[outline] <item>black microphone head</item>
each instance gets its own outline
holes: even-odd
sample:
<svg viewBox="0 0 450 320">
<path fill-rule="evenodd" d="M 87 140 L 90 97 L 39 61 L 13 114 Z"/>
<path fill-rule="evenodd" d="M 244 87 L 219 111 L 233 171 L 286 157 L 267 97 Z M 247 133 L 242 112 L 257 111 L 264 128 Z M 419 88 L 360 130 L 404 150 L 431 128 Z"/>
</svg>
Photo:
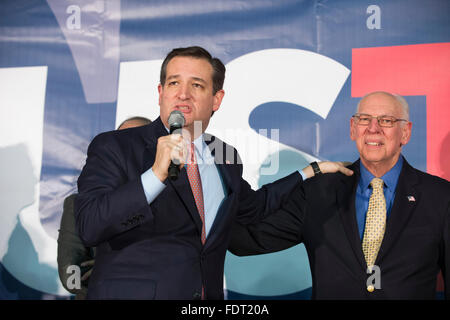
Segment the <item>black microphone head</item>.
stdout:
<svg viewBox="0 0 450 320">
<path fill-rule="evenodd" d="M 182 112 L 178 110 L 175 110 L 171 112 L 168 119 L 168 123 L 170 128 L 181 128 L 183 127 L 185 123 L 185 119 L 183 114 Z"/>
</svg>

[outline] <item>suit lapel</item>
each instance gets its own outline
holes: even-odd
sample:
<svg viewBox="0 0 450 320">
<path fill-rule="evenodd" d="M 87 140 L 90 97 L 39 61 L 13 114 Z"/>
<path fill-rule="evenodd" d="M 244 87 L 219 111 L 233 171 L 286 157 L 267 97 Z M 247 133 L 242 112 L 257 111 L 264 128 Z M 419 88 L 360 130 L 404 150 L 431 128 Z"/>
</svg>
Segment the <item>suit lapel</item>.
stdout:
<svg viewBox="0 0 450 320">
<path fill-rule="evenodd" d="M 153 122 L 147 126 L 149 128 L 144 132 L 143 139 L 145 144 L 145 148 L 143 154 L 142 165 L 143 173 L 147 170 L 152 167 L 155 160 L 156 152 L 157 141 L 159 137 L 163 136 L 168 135 L 168 133 L 159 117 Z"/>
<path fill-rule="evenodd" d="M 216 166 L 223 181 L 225 190 L 225 197 L 232 193 L 237 187 L 235 184 L 238 181 L 233 175 L 232 167 L 237 165 L 237 155 L 235 149 L 223 142 L 219 139 L 211 135 L 205 133 L 204 135 L 205 141 L 212 155 L 213 155 Z"/>
<path fill-rule="evenodd" d="M 180 172 L 178 178 L 174 181 L 167 179 L 168 184 L 170 184 L 173 188 L 182 201 L 185 207 L 191 216 L 197 228 L 200 236 L 202 231 L 202 222 L 198 210 L 196 206 L 194 197 L 189 182 L 186 169 L 187 168 L 183 167 Z"/>
<path fill-rule="evenodd" d="M 417 176 L 410 165 L 404 160 L 403 167 L 397 185 L 395 199 L 391 210 L 390 217 L 387 222 L 385 234 L 376 260 L 375 264 L 379 264 L 400 235 L 408 221 L 416 205 L 420 198 L 420 195 L 415 186 L 418 182 Z M 359 235 L 356 219 L 355 199 L 357 185 L 360 177 L 359 170 L 359 159 L 350 168 L 356 173 L 351 177 L 342 177 L 341 183 L 341 187 L 337 189 L 337 196 L 340 214 L 346 234 L 357 259 L 365 271 L 366 264 Z M 409 200 L 414 199 L 414 201 Z"/>
<path fill-rule="evenodd" d="M 202 222 L 196 206 L 185 168 L 181 169 L 178 179 L 174 181 L 167 179 L 166 183 L 171 186 L 179 197 L 192 218 L 200 235 L 202 230 Z M 159 116 L 150 126 L 144 137 L 146 145 L 143 155 L 143 168 L 144 172 L 150 168 L 153 164 L 155 159 L 156 153 L 157 140 L 158 138 L 169 134 L 165 128 Z"/>
<path fill-rule="evenodd" d="M 355 172 L 351 177 L 343 176 L 341 179 L 341 185 L 336 189 L 337 194 L 338 208 L 339 212 L 346 235 L 354 253 L 363 270 L 366 271 L 366 264 L 362 249 L 356 218 L 356 211 L 355 204 L 356 190 L 359 179 L 359 159 L 349 168 Z"/>
<path fill-rule="evenodd" d="M 207 241 L 213 241 L 214 237 L 217 233 L 217 229 L 225 224 L 220 222 L 225 218 L 226 214 L 230 212 L 229 207 L 231 205 L 234 198 L 234 194 L 233 190 L 230 185 L 231 176 L 229 170 L 226 165 L 222 164 L 216 165 L 221 176 L 224 182 L 225 193 L 225 197 L 221 204 L 219 208 L 208 236 Z"/>
<path fill-rule="evenodd" d="M 233 181 L 232 174 L 230 170 L 232 165 L 237 163 L 235 159 L 234 160 L 235 149 L 229 146 L 219 139 L 214 136 L 205 133 L 204 136 L 205 141 L 211 153 L 214 158 L 214 161 L 223 181 L 225 189 L 225 196 L 231 193 L 235 187 Z"/>
<path fill-rule="evenodd" d="M 215 164 L 223 183 L 225 196 L 223 201 L 219 208 L 210 231 L 205 244 L 208 244 L 214 241 L 218 228 L 225 225 L 221 222 L 230 211 L 228 208 L 232 203 L 237 186 L 236 183 L 240 180 L 233 176 L 233 166 L 237 165 L 235 160 L 233 160 L 235 153 L 235 149 L 227 145 L 219 139 L 215 137 L 205 133 L 204 136 L 205 141 L 210 151 L 214 158 Z M 231 148 L 227 154 L 226 150 L 227 148 Z"/>
<path fill-rule="evenodd" d="M 416 204 L 420 199 L 420 195 L 415 186 L 418 182 L 417 176 L 410 165 L 404 160 L 403 167 L 398 180 L 394 202 L 390 214 L 389 219 L 387 220 L 385 233 L 375 264 L 378 264 L 386 255 L 389 250 L 401 234 L 404 229 L 416 206 Z"/>
</svg>

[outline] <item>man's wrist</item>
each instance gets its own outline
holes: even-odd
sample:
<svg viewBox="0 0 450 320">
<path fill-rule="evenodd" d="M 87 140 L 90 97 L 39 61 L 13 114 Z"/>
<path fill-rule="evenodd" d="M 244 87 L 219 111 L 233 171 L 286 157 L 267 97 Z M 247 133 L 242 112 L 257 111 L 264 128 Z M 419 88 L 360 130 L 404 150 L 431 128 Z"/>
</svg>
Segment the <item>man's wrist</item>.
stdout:
<svg viewBox="0 0 450 320">
<path fill-rule="evenodd" d="M 323 174 L 317 162 L 315 161 L 313 162 L 310 163 L 310 164 L 313 170 L 314 176 L 320 175 Z"/>
<path fill-rule="evenodd" d="M 147 201 L 150 204 L 162 191 L 167 186 L 162 182 L 160 181 L 153 171 L 151 167 L 150 169 L 149 169 L 141 175 L 141 181 Z"/>
</svg>

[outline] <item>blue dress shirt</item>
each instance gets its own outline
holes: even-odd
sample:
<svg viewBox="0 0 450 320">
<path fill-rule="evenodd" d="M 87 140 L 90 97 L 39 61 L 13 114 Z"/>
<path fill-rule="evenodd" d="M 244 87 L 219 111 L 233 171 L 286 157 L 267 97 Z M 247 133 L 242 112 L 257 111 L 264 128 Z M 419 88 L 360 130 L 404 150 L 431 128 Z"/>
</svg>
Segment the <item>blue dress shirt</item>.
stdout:
<svg viewBox="0 0 450 320">
<path fill-rule="evenodd" d="M 360 161 L 360 177 L 356 192 L 356 199 L 355 203 L 356 211 L 356 216 L 359 233 L 361 240 L 363 239 L 365 224 L 367 209 L 368 211 L 369 200 L 372 193 L 372 188 L 370 185 L 371 180 L 376 177 L 370 173 Z M 403 158 L 401 155 L 397 162 L 392 169 L 391 169 L 384 175 L 380 177 L 384 182 L 384 187 L 383 189 L 386 202 L 386 210 L 387 220 L 389 217 L 390 213 L 395 196 L 395 191 L 403 163 Z"/>
</svg>

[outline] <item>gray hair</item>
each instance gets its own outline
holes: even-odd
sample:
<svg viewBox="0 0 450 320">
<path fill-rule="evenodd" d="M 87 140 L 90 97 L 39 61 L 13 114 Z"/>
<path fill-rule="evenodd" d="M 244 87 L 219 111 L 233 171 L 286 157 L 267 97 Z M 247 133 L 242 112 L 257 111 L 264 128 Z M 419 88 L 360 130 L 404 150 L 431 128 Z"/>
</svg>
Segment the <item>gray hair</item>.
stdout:
<svg viewBox="0 0 450 320">
<path fill-rule="evenodd" d="M 365 98 L 374 94 L 383 94 L 395 99 L 402 108 L 402 112 L 403 116 L 402 116 L 404 119 L 409 121 L 409 106 L 407 102 L 401 95 L 389 93 L 390 92 L 380 91 L 376 91 L 367 94 L 362 97 L 358 103 L 356 110 L 357 114 L 359 111 L 360 105 L 361 103 Z"/>
</svg>

